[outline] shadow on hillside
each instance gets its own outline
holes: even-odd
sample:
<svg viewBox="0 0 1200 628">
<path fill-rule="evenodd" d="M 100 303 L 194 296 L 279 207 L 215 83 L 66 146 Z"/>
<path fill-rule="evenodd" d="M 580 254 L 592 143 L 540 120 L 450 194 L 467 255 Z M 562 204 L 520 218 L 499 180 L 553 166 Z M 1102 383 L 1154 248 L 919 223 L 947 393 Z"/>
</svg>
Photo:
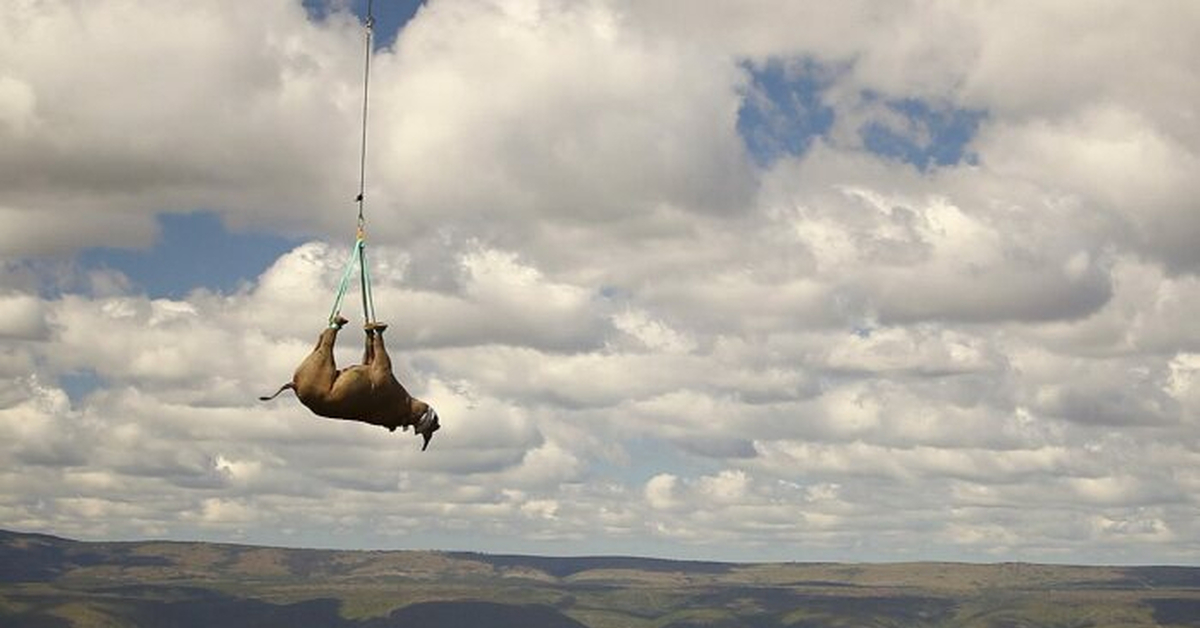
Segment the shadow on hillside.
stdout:
<svg viewBox="0 0 1200 628">
<path fill-rule="evenodd" d="M 289 604 L 275 604 L 257 599 L 241 598 L 208 589 L 189 587 L 125 586 L 78 593 L 48 593 L 23 596 L 22 601 L 33 607 L 18 614 L 0 613 L 0 623 L 43 628 L 57 628 L 73 625 L 65 618 L 81 611 L 94 618 L 96 614 L 104 615 L 122 625 L 161 626 L 173 628 L 208 628 L 214 626 L 229 628 L 398 628 L 408 626 L 427 628 L 454 628 L 465 626 L 480 628 L 578 628 L 584 626 L 548 606 L 503 604 L 467 601 L 419 603 L 395 610 L 388 617 L 359 620 L 346 619 L 339 614 L 340 601 L 332 598 L 320 598 Z"/>
</svg>

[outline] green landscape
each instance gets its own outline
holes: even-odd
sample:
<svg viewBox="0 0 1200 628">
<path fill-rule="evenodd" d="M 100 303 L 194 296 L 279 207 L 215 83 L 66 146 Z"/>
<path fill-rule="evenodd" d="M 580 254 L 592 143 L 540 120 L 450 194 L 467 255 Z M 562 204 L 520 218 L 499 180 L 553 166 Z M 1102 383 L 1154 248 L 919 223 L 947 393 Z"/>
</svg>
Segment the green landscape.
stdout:
<svg viewBox="0 0 1200 628">
<path fill-rule="evenodd" d="M 618 557 L 562 558 L 420 551 L 335 551 L 184 542 L 81 542 L 44 535 L 0 531 L 0 625 L 41 627 L 160 626 L 323 626 L 379 628 L 393 626 L 560 627 L 627 628 L 872 626 L 1004 628 L 1031 627 L 1200 626 L 1200 567 L 1111 567 L 1028 564 L 905 563 L 887 564 L 788 563 L 739 564 Z"/>
</svg>

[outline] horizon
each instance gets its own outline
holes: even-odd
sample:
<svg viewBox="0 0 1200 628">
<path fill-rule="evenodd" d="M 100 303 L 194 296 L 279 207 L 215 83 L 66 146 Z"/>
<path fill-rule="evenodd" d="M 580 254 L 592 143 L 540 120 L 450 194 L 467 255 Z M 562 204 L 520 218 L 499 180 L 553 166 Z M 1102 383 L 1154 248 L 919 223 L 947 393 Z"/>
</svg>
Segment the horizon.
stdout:
<svg viewBox="0 0 1200 628">
<path fill-rule="evenodd" d="M 1168 563 L 1073 563 L 1000 560 L 988 561 L 942 560 L 849 561 L 807 560 L 761 560 L 739 561 L 647 555 L 617 554 L 538 554 L 497 552 L 477 550 L 392 548 L 380 547 L 319 547 L 261 544 L 222 540 L 147 538 L 137 539 L 100 539 L 84 540 L 40 532 L 29 532 L 0 528 L 0 532 L 23 536 L 46 537 L 54 540 L 85 544 L 195 544 L 292 551 L 384 553 L 427 553 L 463 556 L 477 555 L 493 558 L 523 558 L 544 560 L 629 560 L 646 562 L 736 566 L 795 565 L 809 566 L 820 565 L 864 565 L 891 566 L 908 564 L 919 565 L 960 565 L 983 566 L 1018 565 L 1072 568 L 1163 568 L 1200 569 L 1200 565 Z"/>
<path fill-rule="evenodd" d="M 1199 4 L 1184 2 L 991 6 L 867 1 L 837 4 L 767 0 L 746 4 L 541 0 L 375 1 L 364 213 L 376 309 L 401 382 L 438 410 L 442 428 L 424 453 L 413 434 L 315 417 L 289 393 L 258 403 L 287 379 L 323 328 L 355 237 L 363 82 L 363 0 L 144 2 L 46 0 L 0 7 L 0 526 L 77 539 L 209 541 L 304 548 L 384 548 L 543 556 L 621 556 L 716 562 L 1009 562 L 1067 565 L 1200 565 L 1200 170 Z M 356 321 L 343 332 L 335 355 L 343 367 L 362 355 Z M 358 321 L 358 294 L 347 294 L 343 314 Z"/>
</svg>

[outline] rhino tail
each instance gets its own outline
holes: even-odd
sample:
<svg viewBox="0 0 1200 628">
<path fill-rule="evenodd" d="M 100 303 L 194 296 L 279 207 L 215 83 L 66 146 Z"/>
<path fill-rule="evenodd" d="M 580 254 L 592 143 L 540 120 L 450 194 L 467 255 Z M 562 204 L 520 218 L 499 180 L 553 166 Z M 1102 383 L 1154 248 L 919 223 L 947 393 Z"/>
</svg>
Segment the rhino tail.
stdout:
<svg viewBox="0 0 1200 628">
<path fill-rule="evenodd" d="M 296 388 L 292 382 L 288 382 L 283 385 L 273 394 L 269 396 L 260 396 L 259 399 L 261 401 L 269 401 L 273 399 L 285 390 L 291 389 L 293 390 Z"/>
</svg>

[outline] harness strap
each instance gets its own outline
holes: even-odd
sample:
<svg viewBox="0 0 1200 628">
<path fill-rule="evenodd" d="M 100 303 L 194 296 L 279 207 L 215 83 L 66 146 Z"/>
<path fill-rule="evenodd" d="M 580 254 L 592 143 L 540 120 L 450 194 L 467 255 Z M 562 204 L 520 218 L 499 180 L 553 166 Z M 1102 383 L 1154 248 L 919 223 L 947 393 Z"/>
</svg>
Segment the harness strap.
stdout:
<svg viewBox="0 0 1200 628">
<path fill-rule="evenodd" d="M 362 253 L 365 243 L 363 239 L 357 239 L 338 285 L 338 288 L 333 306 L 330 313 L 328 321 L 331 327 L 335 326 L 334 322 L 340 313 L 344 297 L 348 289 L 351 275 L 357 265 L 360 269 L 360 273 L 365 267 L 362 262 Z"/>
</svg>

